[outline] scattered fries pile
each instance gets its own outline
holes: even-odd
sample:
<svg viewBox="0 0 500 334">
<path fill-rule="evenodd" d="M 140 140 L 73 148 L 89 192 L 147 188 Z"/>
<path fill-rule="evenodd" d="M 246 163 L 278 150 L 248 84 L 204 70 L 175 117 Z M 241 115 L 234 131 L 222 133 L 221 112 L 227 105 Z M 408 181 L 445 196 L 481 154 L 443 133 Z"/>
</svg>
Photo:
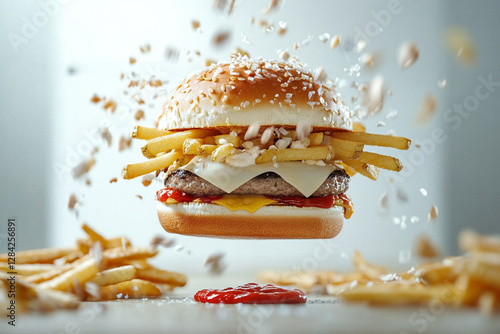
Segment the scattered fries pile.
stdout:
<svg viewBox="0 0 500 334">
<path fill-rule="evenodd" d="M 87 225 L 83 224 L 83 229 L 89 238 L 77 240 L 76 247 L 72 248 L 52 248 L 17 252 L 16 257 L 16 263 L 12 268 L 8 261 L 7 253 L 0 255 L 0 290 L 6 290 L 10 284 L 8 280 L 11 276 L 11 272 L 18 272 L 15 276 L 16 290 L 16 302 L 20 310 L 30 310 L 47 311 L 60 308 L 76 308 L 80 301 L 100 301 L 122 299 L 153 298 L 158 297 L 176 287 L 184 286 L 187 280 L 184 274 L 161 270 L 147 263 L 147 259 L 155 256 L 159 251 L 153 247 L 133 247 L 128 239 L 124 237 L 106 239 Z"/>
<path fill-rule="evenodd" d="M 464 306 L 477 307 L 484 313 L 490 313 L 500 308 L 500 238 L 481 236 L 471 231 L 463 231 L 460 236 L 460 246 L 463 251 L 468 252 L 465 256 L 444 258 L 441 262 L 427 263 L 400 273 L 392 273 L 386 268 L 372 264 L 363 258 L 359 252 L 353 253 L 353 261 L 356 271 L 346 274 L 342 274 L 332 271 L 310 272 L 297 272 L 281 273 L 273 271 L 267 271 L 259 273 L 259 280 L 282 285 L 295 285 L 308 291 L 318 287 L 326 288 L 327 293 L 346 301 L 365 302 L 378 305 L 399 305 L 403 304 L 418 305 L 437 303 L 458 307 Z"/>
<path fill-rule="evenodd" d="M 283 161 L 311 161 L 318 164 L 323 164 L 327 162 L 342 164 L 350 176 L 359 173 L 373 180 L 378 178 L 379 168 L 396 171 L 400 171 L 403 166 L 399 160 L 393 157 L 363 151 L 365 145 L 385 146 L 405 150 L 409 148 L 411 141 L 407 138 L 392 136 L 365 133 L 363 125 L 355 124 L 353 132 L 342 131 L 318 132 L 298 131 L 269 127 L 260 132 L 260 127 L 236 128 L 227 134 L 214 129 L 195 129 L 175 132 L 137 126 L 132 133 L 132 138 L 146 140 L 146 145 L 142 147 L 142 154 L 150 160 L 126 166 L 123 171 L 123 178 L 130 179 L 153 172 L 164 171 L 168 173 L 188 163 L 196 156 L 210 157 L 212 161 L 241 166 L 271 162 L 275 163 Z"/>
</svg>

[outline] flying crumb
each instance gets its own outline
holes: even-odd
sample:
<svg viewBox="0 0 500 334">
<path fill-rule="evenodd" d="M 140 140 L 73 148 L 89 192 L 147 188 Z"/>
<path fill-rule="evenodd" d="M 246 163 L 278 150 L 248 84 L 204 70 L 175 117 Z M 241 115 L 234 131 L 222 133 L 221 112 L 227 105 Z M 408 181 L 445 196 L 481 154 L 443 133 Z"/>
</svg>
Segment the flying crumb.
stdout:
<svg viewBox="0 0 500 334">
<path fill-rule="evenodd" d="M 93 103 L 99 103 L 101 100 L 101 98 L 95 94 L 94 94 L 91 99 L 90 101 Z"/>
<path fill-rule="evenodd" d="M 430 120 L 434 115 L 437 109 L 437 101 L 433 94 L 428 93 L 425 97 L 416 115 L 416 123 L 421 125 L 425 124 L 430 121 Z"/>
<path fill-rule="evenodd" d="M 317 38 L 323 43 L 327 43 L 330 38 L 330 34 L 329 33 L 325 33 L 321 35 Z"/>
<path fill-rule="evenodd" d="M 92 184 L 90 179 L 87 178 L 85 181 L 85 183 L 87 186 L 91 186 L 91 184 Z"/>
<path fill-rule="evenodd" d="M 263 14 L 268 14 L 272 11 L 278 6 L 279 2 L 279 0 L 270 0 L 268 7 L 263 10 Z"/>
<path fill-rule="evenodd" d="M 215 35 L 212 39 L 212 44 L 217 47 L 219 47 L 223 45 L 229 41 L 231 34 L 231 32 L 227 31 L 222 31 L 215 34 Z"/>
<path fill-rule="evenodd" d="M 427 235 L 423 234 L 416 238 L 414 245 L 414 250 L 416 255 L 422 258 L 435 258 L 439 256 L 440 256 L 441 251 L 434 245 L 432 241 Z"/>
<path fill-rule="evenodd" d="M 477 58 L 477 53 L 476 49 L 475 44 L 469 30 L 462 26 L 455 26 L 448 29 L 445 34 L 445 40 L 448 48 L 454 57 L 458 60 L 460 64 L 471 66 L 476 64 Z"/>
<path fill-rule="evenodd" d="M 282 35 L 286 34 L 287 30 L 287 28 L 283 28 L 281 27 L 279 28 L 278 29 L 278 35 L 282 36 Z"/>
<path fill-rule="evenodd" d="M 358 42 L 356 46 L 358 54 L 359 53 L 360 53 L 365 49 L 367 44 L 366 41 L 362 40 L 358 41 Z"/>
<path fill-rule="evenodd" d="M 145 187 L 149 186 L 152 182 L 153 178 L 154 180 L 154 175 L 150 174 L 147 174 L 142 177 L 142 183 Z"/>
<path fill-rule="evenodd" d="M 279 58 L 284 61 L 288 61 L 290 57 L 290 55 L 287 49 L 285 50 L 278 50 Z"/>
<path fill-rule="evenodd" d="M 217 63 L 215 60 L 207 58 L 207 60 L 206 58 L 203 62 L 203 66 L 207 67 L 213 64 Z"/>
<path fill-rule="evenodd" d="M 122 135 L 120 138 L 119 143 L 118 151 L 120 152 L 126 149 L 126 148 L 130 148 L 131 146 L 132 139 L 130 138 L 126 138 L 126 137 Z"/>
<path fill-rule="evenodd" d="M 438 86 L 440 89 L 445 88 L 447 84 L 447 80 L 445 79 L 438 81 Z"/>
<path fill-rule="evenodd" d="M 238 55 L 243 56 L 241 57 L 246 56 L 250 58 L 250 56 L 249 52 L 238 47 L 236 47 L 234 51 L 233 51 L 231 55 L 236 55 L 234 56 L 238 57 Z"/>
<path fill-rule="evenodd" d="M 140 195 L 136 195 L 136 197 L 137 197 L 141 200 L 144 198 Z"/>
<path fill-rule="evenodd" d="M 162 236 L 159 236 L 157 235 L 151 240 L 150 245 L 154 248 L 158 248 L 158 246 L 162 246 L 166 248 L 168 248 L 174 246 L 176 241 L 174 238 L 166 238 Z"/>
<path fill-rule="evenodd" d="M 368 86 L 364 96 L 363 104 L 367 110 L 367 112 L 371 114 L 380 112 L 382 110 L 384 102 L 384 81 L 382 75 L 378 75 L 374 77 Z"/>
<path fill-rule="evenodd" d="M 216 253 L 211 255 L 205 260 L 204 267 L 208 267 L 209 273 L 216 275 L 220 275 L 225 270 L 227 266 L 224 264 L 223 259 L 225 257 L 225 253 Z"/>
<path fill-rule="evenodd" d="M 331 38 L 330 43 L 330 47 L 332 50 L 336 48 L 339 45 L 340 41 L 340 35 L 336 34 L 338 35 L 335 35 Z"/>
<path fill-rule="evenodd" d="M 69 199 L 68 206 L 69 209 L 72 210 L 76 207 L 75 206 L 78 202 L 78 200 L 75 194 L 71 194 Z"/>
<path fill-rule="evenodd" d="M 398 51 L 398 58 L 399 66 L 404 69 L 408 69 L 411 65 L 415 63 L 419 56 L 419 50 L 416 44 L 411 42 L 406 42 L 401 45 Z"/>
<path fill-rule="evenodd" d="M 388 202 L 389 204 L 388 193 L 386 192 L 384 192 L 380 198 L 379 201 L 379 205 L 381 209 L 385 211 L 386 210 L 388 209 Z"/>
<path fill-rule="evenodd" d="M 426 189 L 424 188 L 420 188 L 420 192 L 423 196 L 427 196 L 428 193 Z"/>
<path fill-rule="evenodd" d="M 294 43 L 294 50 L 297 50 L 299 47 L 299 43 L 295 42 L 297 43 Z"/>
<path fill-rule="evenodd" d="M 198 30 L 200 27 L 200 22 L 196 20 L 192 20 L 191 23 L 192 27 L 194 30 Z"/>
<path fill-rule="evenodd" d="M 114 113 L 116 111 L 117 105 L 116 101 L 115 101 L 112 99 L 108 99 L 104 101 L 103 109 L 110 113 Z"/>
<path fill-rule="evenodd" d="M 111 146 L 112 142 L 112 136 L 108 128 L 106 127 L 100 129 L 101 138 L 107 142 L 108 146 Z"/>
<path fill-rule="evenodd" d="M 143 54 L 149 53 L 151 51 L 151 47 L 150 44 L 145 44 L 140 46 L 140 52 Z"/>
<path fill-rule="evenodd" d="M 145 115 L 144 111 L 142 110 L 137 110 L 134 116 L 134 117 L 137 121 L 141 121 L 139 120 L 144 119 Z"/>
<path fill-rule="evenodd" d="M 131 65 L 136 63 L 136 59 L 134 57 L 130 57 L 129 60 L 129 62 Z"/>
<path fill-rule="evenodd" d="M 109 181 L 109 183 L 116 183 L 117 182 L 117 178 L 115 176 L 113 179 L 112 177 Z"/>
<path fill-rule="evenodd" d="M 438 209 L 436 205 L 432 205 L 432 206 L 429 213 L 428 214 L 428 222 L 429 224 L 434 223 L 437 218 L 439 213 L 438 214 Z"/>
<path fill-rule="evenodd" d="M 73 176 L 75 179 L 87 174 L 94 165 L 96 161 L 92 156 L 88 159 L 83 161 L 75 167 L 73 169 Z"/>
</svg>

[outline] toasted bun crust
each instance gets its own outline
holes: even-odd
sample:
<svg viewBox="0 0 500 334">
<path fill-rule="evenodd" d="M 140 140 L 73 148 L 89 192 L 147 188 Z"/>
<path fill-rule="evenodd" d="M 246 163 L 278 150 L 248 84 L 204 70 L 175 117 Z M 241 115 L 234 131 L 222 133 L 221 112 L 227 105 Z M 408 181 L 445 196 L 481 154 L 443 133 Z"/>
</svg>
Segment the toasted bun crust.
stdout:
<svg viewBox="0 0 500 334">
<path fill-rule="evenodd" d="M 265 206 L 251 214 L 246 211 L 240 210 L 229 212 L 227 208 L 216 204 L 198 203 L 189 203 L 167 204 L 157 201 L 157 210 L 159 219 L 163 227 L 167 232 L 188 235 L 229 238 L 250 238 L 255 239 L 259 238 L 274 239 L 322 239 L 335 237 L 340 231 L 343 225 L 343 207 L 335 206 L 329 209 L 313 208 L 300 208 L 289 206 Z"/>
<path fill-rule="evenodd" d="M 348 109 L 338 96 L 331 83 L 324 81 L 320 72 L 314 75 L 301 64 L 259 60 L 251 60 L 246 57 L 237 57 L 228 62 L 213 64 L 207 69 L 188 78 L 177 87 L 165 104 L 157 123 L 159 128 L 170 130 L 178 130 L 195 128 L 230 127 L 245 127 L 257 123 L 262 126 L 275 125 L 293 127 L 302 122 L 318 130 L 339 129 L 352 130 L 352 123 Z"/>
</svg>

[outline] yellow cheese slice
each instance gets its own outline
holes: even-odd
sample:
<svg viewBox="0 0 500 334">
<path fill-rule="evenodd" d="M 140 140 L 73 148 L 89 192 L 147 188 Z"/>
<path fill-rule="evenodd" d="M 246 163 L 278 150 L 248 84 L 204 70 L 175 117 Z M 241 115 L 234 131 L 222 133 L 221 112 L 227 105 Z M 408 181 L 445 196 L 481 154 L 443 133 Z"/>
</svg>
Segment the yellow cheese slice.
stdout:
<svg viewBox="0 0 500 334">
<path fill-rule="evenodd" d="M 215 200 L 211 202 L 225 207 L 232 211 L 241 210 L 245 210 L 252 213 L 264 206 L 272 204 L 277 203 L 275 200 L 269 199 L 263 196 L 257 195 L 247 195 L 243 196 L 233 195 L 225 195 L 220 199 Z"/>
</svg>

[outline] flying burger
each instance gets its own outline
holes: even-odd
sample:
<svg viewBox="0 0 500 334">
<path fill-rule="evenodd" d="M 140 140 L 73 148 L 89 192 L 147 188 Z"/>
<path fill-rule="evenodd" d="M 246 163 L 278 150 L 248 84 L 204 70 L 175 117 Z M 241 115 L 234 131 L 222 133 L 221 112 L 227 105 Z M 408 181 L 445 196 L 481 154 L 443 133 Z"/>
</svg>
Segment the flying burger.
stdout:
<svg viewBox="0 0 500 334">
<path fill-rule="evenodd" d="M 358 173 L 373 179 L 377 178 L 379 168 L 398 171 L 403 167 L 397 158 L 364 151 L 365 145 L 387 146 L 407 150 L 411 142 L 406 138 L 365 133 L 362 125 L 352 122 L 351 113 L 335 91 L 332 83 L 299 62 L 292 63 L 237 56 L 226 62 L 219 62 L 187 78 L 176 87 L 165 103 L 156 128 L 136 127 L 131 137 L 147 141 L 141 152 L 150 160 L 125 166 L 122 177 L 128 179 L 160 170 L 165 177 L 165 188 L 157 192 L 157 211 L 160 222 L 167 232 L 187 235 L 236 238 L 333 238 L 341 231 L 344 218 L 348 219 L 353 212 L 352 203 L 345 193 L 351 176 Z"/>
</svg>

